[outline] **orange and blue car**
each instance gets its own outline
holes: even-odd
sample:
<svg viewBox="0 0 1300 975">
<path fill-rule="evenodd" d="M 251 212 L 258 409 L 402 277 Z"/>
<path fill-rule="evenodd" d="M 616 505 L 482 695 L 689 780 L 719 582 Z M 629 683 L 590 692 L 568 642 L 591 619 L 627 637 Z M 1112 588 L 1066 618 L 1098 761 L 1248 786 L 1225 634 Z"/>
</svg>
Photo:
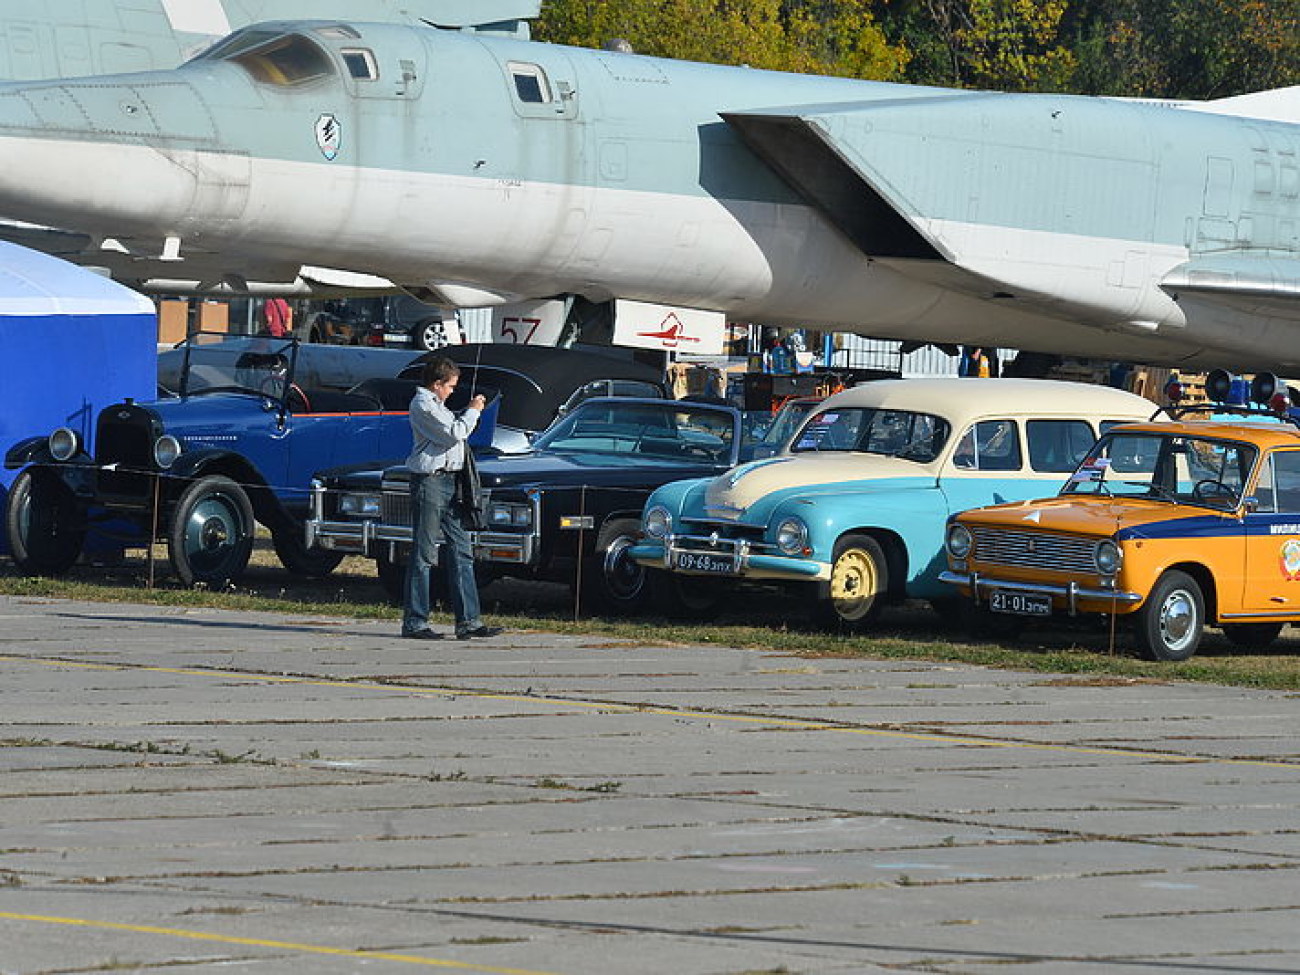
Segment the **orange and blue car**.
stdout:
<svg viewBox="0 0 1300 975">
<path fill-rule="evenodd" d="M 1139 651 L 1156 660 L 1185 660 L 1195 653 L 1207 625 L 1219 626 L 1232 644 L 1260 648 L 1272 642 L 1287 624 L 1300 623 L 1300 429 L 1292 424 L 1213 419 L 1124 425 L 1112 428 L 1093 446 L 1057 497 L 971 509 L 949 518 L 944 540 L 949 569 L 940 576 L 970 599 L 976 621 L 1014 625 L 1037 616 L 1107 614 L 1130 624 Z"/>
</svg>

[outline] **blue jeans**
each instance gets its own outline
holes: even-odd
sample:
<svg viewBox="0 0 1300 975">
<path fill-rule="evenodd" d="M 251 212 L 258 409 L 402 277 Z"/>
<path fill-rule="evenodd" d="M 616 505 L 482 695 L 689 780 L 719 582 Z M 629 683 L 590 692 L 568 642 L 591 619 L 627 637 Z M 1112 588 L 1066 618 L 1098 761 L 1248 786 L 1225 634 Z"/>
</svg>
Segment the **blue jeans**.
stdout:
<svg viewBox="0 0 1300 975">
<path fill-rule="evenodd" d="M 456 478 L 452 475 L 411 474 L 410 492 L 413 520 L 413 544 L 407 568 L 405 600 L 402 631 L 410 633 L 427 627 L 430 608 L 430 586 L 432 569 L 439 563 L 439 545 L 444 542 L 442 564 L 458 633 L 482 625 L 471 542 L 458 514 L 452 506 Z"/>
</svg>

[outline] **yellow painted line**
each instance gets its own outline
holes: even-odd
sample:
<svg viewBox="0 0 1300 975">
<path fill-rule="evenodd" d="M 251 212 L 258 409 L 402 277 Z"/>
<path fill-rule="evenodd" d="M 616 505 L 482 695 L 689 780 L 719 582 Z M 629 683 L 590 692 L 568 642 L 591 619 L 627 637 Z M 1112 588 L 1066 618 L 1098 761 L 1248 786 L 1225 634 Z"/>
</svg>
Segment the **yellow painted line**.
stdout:
<svg viewBox="0 0 1300 975">
<path fill-rule="evenodd" d="M 63 917 L 0 912 L 0 920 L 4 920 L 127 932 L 224 944 L 285 950 L 305 954 L 389 961 L 418 966 L 454 969 L 502 975 L 551 975 L 541 971 L 488 966 L 388 952 L 339 948 L 267 939 L 246 938 L 190 930 Z"/>
<path fill-rule="evenodd" d="M 624 713 L 682 717 L 737 724 L 751 724 L 780 729 L 816 731 L 971 747 L 1010 749 L 1128 758 L 1191 764 L 1201 763 L 1297 770 L 1300 764 L 1295 762 L 1179 754 L 1132 749 L 1046 743 L 851 726 L 828 721 L 771 717 L 756 715 L 590 701 L 549 696 L 525 695 L 380 682 L 356 682 L 228 670 L 162 667 L 146 665 L 109 664 L 37 658 L 0 653 L 0 659 L 50 666 L 107 671 L 127 671 L 247 681 L 251 683 L 286 684 L 354 690 L 369 690 L 435 697 L 462 697 L 483 700 Z"/>
</svg>

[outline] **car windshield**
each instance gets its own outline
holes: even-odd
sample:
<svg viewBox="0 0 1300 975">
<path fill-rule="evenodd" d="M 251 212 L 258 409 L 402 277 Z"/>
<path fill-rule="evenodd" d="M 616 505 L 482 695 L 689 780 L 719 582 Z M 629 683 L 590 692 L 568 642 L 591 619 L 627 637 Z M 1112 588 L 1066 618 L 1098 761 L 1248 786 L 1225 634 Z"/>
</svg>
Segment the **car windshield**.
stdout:
<svg viewBox="0 0 1300 975">
<path fill-rule="evenodd" d="M 805 419 L 814 407 L 818 405 L 818 400 L 791 400 L 784 404 L 762 436 L 760 443 L 778 449 L 788 441 L 795 430 Z"/>
<path fill-rule="evenodd" d="M 282 395 L 291 381 L 290 372 L 295 359 L 295 345 L 294 341 L 259 337 L 243 337 L 233 338 L 199 333 L 189 339 L 179 386 L 180 395 L 185 396 L 221 391 L 248 392 L 277 398 Z"/>
<path fill-rule="evenodd" d="M 1221 509 L 1236 509 L 1258 454 L 1257 448 L 1249 444 L 1217 438 L 1148 432 L 1113 432 L 1103 436 L 1083 460 L 1061 492 L 1067 495 L 1094 494 L 1143 498 L 1167 503 L 1188 504 Z"/>
<path fill-rule="evenodd" d="M 812 416 L 799 432 L 791 448 L 792 452 L 860 452 L 894 456 L 927 464 L 938 457 L 949 437 L 951 428 L 947 421 L 935 415 L 904 410 L 863 407 L 826 409 Z"/>
<path fill-rule="evenodd" d="M 728 411 L 680 401 L 665 401 L 661 403 L 598 399 L 586 401 L 539 436 L 534 442 L 534 449 L 563 452 L 643 457 L 722 464 L 732 463 L 735 434 L 734 414 Z"/>
</svg>

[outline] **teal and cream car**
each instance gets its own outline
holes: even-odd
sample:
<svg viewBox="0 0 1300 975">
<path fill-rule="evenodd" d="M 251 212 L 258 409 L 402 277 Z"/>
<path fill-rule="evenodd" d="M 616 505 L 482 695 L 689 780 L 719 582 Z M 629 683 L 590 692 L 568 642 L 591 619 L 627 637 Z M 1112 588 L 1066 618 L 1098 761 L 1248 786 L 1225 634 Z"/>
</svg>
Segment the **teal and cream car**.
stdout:
<svg viewBox="0 0 1300 975">
<path fill-rule="evenodd" d="M 1149 419 L 1158 408 L 1151 401 L 1114 388 L 1058 381 L 1009 379 L 921 379 L 874 381 L 832 396 L 817 407 L 783 453 L 739 466 L 715 478 L 678 481 L 659 488 L 648 499 L 642 515 L 642 538 L 631 554 L 642 565 L 672 574 L 657 587 L 673 611 L 699 613 L 713 606 L 731 584 L 789 584 L 805 591 L 815 618 L 826 624 L 856 629 L 870 621 L 883 604 L 909 598 L 950 599 L 953 591 L 937 578 L 946 567 L 942 544 L 947 516 L 971 507 L 1053 495 L 1102 432 L 1117 423 Z"/>
</svg>

